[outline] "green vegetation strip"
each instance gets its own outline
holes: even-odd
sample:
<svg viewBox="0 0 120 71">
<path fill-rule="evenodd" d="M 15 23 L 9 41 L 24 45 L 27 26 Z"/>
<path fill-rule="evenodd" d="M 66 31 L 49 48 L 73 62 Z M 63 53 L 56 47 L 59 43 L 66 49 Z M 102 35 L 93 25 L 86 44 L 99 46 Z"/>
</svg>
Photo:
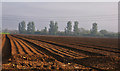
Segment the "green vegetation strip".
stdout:
<svg viewBox="0 0 120 71">
<path fill-rule="evenodd" d="M 9 33 L 0 33 L 1 34 L 11 34 Z"/>
</svg>

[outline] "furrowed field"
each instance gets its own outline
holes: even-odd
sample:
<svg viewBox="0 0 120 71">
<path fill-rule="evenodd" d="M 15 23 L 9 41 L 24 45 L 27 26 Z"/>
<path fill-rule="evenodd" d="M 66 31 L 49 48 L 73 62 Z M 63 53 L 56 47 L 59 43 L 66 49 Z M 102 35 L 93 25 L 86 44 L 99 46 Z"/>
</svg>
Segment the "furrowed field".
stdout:
<svg viewBox="0 0 120 71">
<path fill-rule="evenodd" d="M 75 71 L 73 70 L 86 71 L 109 71 L 120 71 L 120 48 L 118 48 L 118 39 L 116 38 L 99 38 L 81 37 L 72 37 L 54 36 L 49 36 L 31 35 L 9 35 L 11 34 L 4 35 L 3 33 L 2 38 L 2 70 L 9 70 L 16 71 L 17 69 L 22 70 L 31 70 L 29 71 L 36 70 L 62 70 L 60 71 L 66 70 Z"/>
</svg>

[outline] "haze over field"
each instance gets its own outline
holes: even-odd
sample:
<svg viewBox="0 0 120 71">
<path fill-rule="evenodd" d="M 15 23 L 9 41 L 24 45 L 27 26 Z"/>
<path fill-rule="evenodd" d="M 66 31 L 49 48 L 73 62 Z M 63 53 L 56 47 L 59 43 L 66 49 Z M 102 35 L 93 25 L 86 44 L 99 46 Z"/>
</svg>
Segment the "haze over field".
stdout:
<svg viewBox="0 0 120 71">
<path fill-rule="evenodd" d="M 36 29 L 40 30 L 44 28 L 44 27 L 48 27 L 49 29 L 49 25 L 51 20 L 56 21 L 58 22 L 58 26 L 60 31 L 63 31 L 66 26 L 66 24 L 70 19 L 73 22 L 77 20 L 78 22 L 79 20 L 79 28 L 83 27 L 84 28 L 90 30 L 92 26 L 92 23 L 96 22 L 97 24 L 98 22 L 98 30 L 105 29 L 109 31 L 116 32 L 118 31 L 118 3 L 116 2 L 92 2 L 75 2 L 69 3 L 71 2 L 66 3 L 64 2 L 58 3 L 52 2 L 54 3 L 46 2 L 48 3 L 41 2 L 35 3 L 37 2 L 23 2 L 19 3 L 15 2 L 4 2 L 2 8 L 3 6 L 3 11 L 2 9 L 3 14 L 1 15 L 3 15 L 2 19 L 3 23 L 2 22 L 3 29 L 17 30 L 18 28 L 18 23 L 24 20 L 28 23 L 28 21 L 34 21 L 36 26 Z"/>
<path fill-rule="evenodd" d="M 117 2 L 4 2 L 8 0 L 4 0 L 0 5 L 0 11 L 1 9 L 0 16 L 0 27 L 1 35 L 0 39 L 1 39 L 0 43 L 2 42 L 1 46 L 0 61 L 0 67 L 3 71 L 10 70 L 14 71 L 25 70 L 46 70 L 44 71 L 51 70 L 73 70 L 78 71 L 76 70 L 91 71 L 118 71 L 120 70 L 119 65 L 120 67 L 120 50 L 118 47 L 118 41 L 120 33 L 120 29 L 118 30 L 119 25 L 118 24 L 118 14 L 119 16 L 118 11 L 120 8 L 120 6 L 118 10 L 118 4 Z"/>
</svg>

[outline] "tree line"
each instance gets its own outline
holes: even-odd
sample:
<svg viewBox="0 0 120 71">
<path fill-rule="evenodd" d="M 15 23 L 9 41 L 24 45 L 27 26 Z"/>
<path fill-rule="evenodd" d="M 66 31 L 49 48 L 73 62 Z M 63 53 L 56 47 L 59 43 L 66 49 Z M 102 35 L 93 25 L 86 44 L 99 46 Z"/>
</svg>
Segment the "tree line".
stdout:
<svg viewBox="0 0 120 71">
<path fill-rule="evenodd" d="M 97 23 L 93 23 L 92 26 L 93 27 L 89 30 L 83 29 L 85 28 L 80 28 L 78 27 L 79 23 L 78 21 L 74 21 L 73 31 L 72 28 L 72 21 L 68 21 L 67 24 L 67 25 L 64 30 L 65 31 L 60 31 L 58 30 L 59 26 L 58 28 L 58 23 L 55 21 L 50 21 L 49 27 L 51 28 L 44 27 L 44 29 L 35 31 L 35 26 L 34 22 L 30 22 L 27 24 L 27 28 L 26 25 L 25 21 L 21 21 L 23 22 L 20 22 L 18 27 L 19 31 L 19 34 L 33 34 L 48 35 L 55 35 L 70 36 L 96 36 L 100 37 L 98 36 L 103 37 L 117 37 L 118 35 L 118 33 L 115 33 L 109 32 L 106 30 L 102 30 L 98 31 L 98 28 Z"/>
</svg>

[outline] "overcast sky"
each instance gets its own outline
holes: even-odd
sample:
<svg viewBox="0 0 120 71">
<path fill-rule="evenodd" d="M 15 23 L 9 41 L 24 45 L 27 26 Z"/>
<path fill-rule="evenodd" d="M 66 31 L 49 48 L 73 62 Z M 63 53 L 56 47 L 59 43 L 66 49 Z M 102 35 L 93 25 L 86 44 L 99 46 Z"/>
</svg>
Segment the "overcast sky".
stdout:
<svg viewBox="0 0 120 71">
<path fill-rule="evenodd" d="M 3 2 L 119 2 L 119 0 L 0 0 Z"/>
<path fill-rule="evenodd" d="M 34 21 L 36 26 L 36 29 L 40 30 L 46 27 L 50 28 L 49 27 L 50 20 L 56 21 L 58 22 L 59 30 L 63 31 L 66 26 L 67 21 L 69 21 L 69 20 L 73 22 L 72 24 L 74 24 L 74 21 L 79 21 L 79 28 L 91 29 L 92 25 L 94 22 L 98 23 L 98 30 L 105 29 L 109 31 L 117 32 L 118 30 L 118 3 L 116 2 L 70 2 L 72 3 L 68 2 L 6 2 L 2 4 L 3 6 L 2 10 L 3 14 L 2 21 L 3 21 L 2 26 L 3 24 L 3 29 L 7 29 L 14 30 L 18 29 L 18 23 L 24 20 L 28 23 L 28 21 Z"/>
</svg>

